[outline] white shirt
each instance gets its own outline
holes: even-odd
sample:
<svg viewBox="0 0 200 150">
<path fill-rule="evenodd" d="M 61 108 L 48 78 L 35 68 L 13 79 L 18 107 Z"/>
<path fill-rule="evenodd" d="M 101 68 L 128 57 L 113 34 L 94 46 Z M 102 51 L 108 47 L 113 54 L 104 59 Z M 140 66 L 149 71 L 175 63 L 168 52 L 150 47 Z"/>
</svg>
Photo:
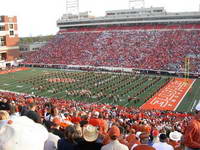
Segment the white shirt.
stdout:
<svg viewBox="0 0 200 150">
<path fill-rule="evenodd" d="M 44 150 L 57 150 L 57 145 L 58 141 L 60 138 L 56 135 L 52 134 L 54 133 L 49 133 L 48 138 L 45 143 L 44 146 Z"/>
<path fill-rule="evenodd" d="M 153 144 L 153 147 L 157 150 L 174 150 L 174 148 L 170 145 L 165 142 L 161 142 Z"/>
<path fill-rule="evenodd" d="M 102 150 L 129 150 L 127 146 L 123 144 L 122 144 L 117 140 L 115 140 L 113 141 L 108 144 L 104 145 L 101 149 Z"/>
</svg>

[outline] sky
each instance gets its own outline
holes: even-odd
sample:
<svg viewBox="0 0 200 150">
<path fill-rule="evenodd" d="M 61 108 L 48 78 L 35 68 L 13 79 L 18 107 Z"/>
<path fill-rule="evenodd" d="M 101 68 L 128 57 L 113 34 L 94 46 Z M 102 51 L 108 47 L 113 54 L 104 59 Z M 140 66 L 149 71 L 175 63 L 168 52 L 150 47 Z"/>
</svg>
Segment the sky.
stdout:
<svg viewBox="0 0 200 150">
<path fill-rule="evenodd" d="M 17 16 L 18 20 L 18 32 L 20 37 L 31 36 L 47 35 L 56 34 L 59 30 L 56 25 L 56 21 L 66 12 L 66 0 L 5 0 L 0 2 L 0 15 Z M 80 11 L 91 11 L 96 16 L 103 16 L 106 10 L 128 9 L 128 0 L 79 0 Z M 145 7 L 164 7 L 169 12 L 197 11 L 199 11 L 200 0 L 145 0 Z M 136 7 L 140 6 L 140 4 L 136 4 Z"/>
</svg>

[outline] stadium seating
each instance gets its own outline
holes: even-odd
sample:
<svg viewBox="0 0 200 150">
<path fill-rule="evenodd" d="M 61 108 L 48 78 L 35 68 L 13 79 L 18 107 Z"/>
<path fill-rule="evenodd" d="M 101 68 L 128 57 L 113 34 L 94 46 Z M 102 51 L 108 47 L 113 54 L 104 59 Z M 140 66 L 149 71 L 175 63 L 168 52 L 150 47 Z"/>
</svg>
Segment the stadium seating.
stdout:
<svg viewBox="0 0 200 150">
<path fill-rule="evenodd" d="M 181 113 L 169 111 L 149 110 L 145 110 L 145 111 L 134 108 L 127 108 L 120 106 L 115 105 L 115 106 L 104 104 L 98 105 L 94 103 L 79 102 L 75 101 L 69 100 L 68 101 L 59 99 L 51 98 L 34 97 L 24 94 L 17 94 L 9 92 L 0 92 L 0 98 L 1 106 L 8 105 L 8 109 L 3 106 L 4 110 L 9 111 L 9 108 L 11 109 L 10 114 L 10 118 L 8 113 L 7 118 L 3 122 L 0 118 L 0 126 L 8 126 L 15 131 L 14 125 L 20 121 L 17 120 L 22 118 L 20 117 L 26 109 L 27 114 L 31 112 L 43 118 L 43 124 L 48 128 L 50 132 L 62 138 L 63 133 L 67 133 L 62 131 L 71 124 L 75 126 L 80 124 L 84 121 L 86 121 L 85 125 L 89 124 L 97 127 L 101 130 L 99 132 L 100 136 L 98 141 L 103 145 L 109 143 L 110 140 L 106 138 L 107 133 L 107 129 L 115 125 L 116 125 L 122 129 L 121 135 L 122 135 L 119 139 L 120 143 L 127 145 L 131 149 L 132 145 L 136 144 L 140 140 L 137 136 L 139 132 L 148 134 L 149 135 L 158 137 L 159 133 L 170 133 L 174 131 L 179 132 L 180 136 L 176 142 L 176 148 L 183 149 L 183 141 L 181 141 L 181 136 L 184 135 L 184 131 L 187 123 L 191 121 L 191 115 L 186 113 Z M 17 126 L 22 128 L 19 132 L 15 133 L 19 139 L 20 138 L 21 145 L 26 145 L 26 147 L 31 148 L 34 146 L 31 144 L 26 144 L 26 139 L 21 137 L 27 137 L 27 130 L 21 130 L 28 125 L 24 123 Z M 1 146 L 6 147 L 1 150 L 6 150 L 9 141 L 14 134 L 8 134 L 8 141 L 4 140 L 6 136 L 2 136 L 6 133 L 10 133 L 7 127 L 5 127 L 3 131 L 1 127 L 1 136 L 0 140 Z M 78 141 L 84 140 L 84 131 L 77 141 L 79 142 L 78 145 L 83 145 Z M 45 140 L 40 142 L 40 146 L 46 145 L 49 139 L 45 138 Z M 36 106 L 37 109 L 33 111 L 27 107 L 32 105 Z M 41 138 L 40 135 L 41 132 L 34 132 L 35 137 Z M 151 146 L 156 143 L 153 139 L 156 137 L 154 137 L 149 141 Z M 57 141 L 50 145 L 55 148 L 57 146 Z M 128 138 L 131 131 L 134 131 L 132 138 Z M 18 144 L 10 144 L 10 146 L 14 147 L 18 146 Z M 57 114 L 55 115 L 52 110 L 57 109 Z M 33 120 L 33 116 L 29 116 L 24 114 Z M 54 128 L 55 124 L 57 129 L 55 133 Z M 1 115 L 6 112 L 1 110 Z M 44 128 L 41 125 L 37 124 L 40 128 Z M 169 139 L 174 139 L 169 134 Z M 17 110 L 15 111 L 10 108 L 15 108 Z M 157 131 L 157 135 L 154 134 L 155 130 Z M 175 147 L 172 143 L 171 144 L 169 140 L 169 144 Z M 30 122 L 27 117 L 22 120 L 25 119 Z M 84 120 L 84 116 L 88 117 Z M 34 127 L 34 131 L 38 129 Z M 44 150 L 50 150 L 45 148 L 44 148 Z M 81 148 L 80 150 L 86 150 Z M 49 117 L 53 120 L 47 118 Z M 29 132 L 33 130 L 28 130 Z M 159 142 L 159 139 L 156 141 Z M 102 118 L 99 114 L 101 114 Z M 43 131 L 47 132 L 46 130 Z M 5 141 L 8 143 L 3 142 Z"/>
<path fill-rule="evenodd" d="M 122 27 L 97 28 L 73 29 L 63 30 L 58 33 L 53 40 L 52 40 L 39 51 L 24 56 L 25 60 L 24 63 L 55 64 L 78 65 L 106 66 L 119 67 L 160 70 L 179 71 L 183 71 L 184 65 L 184 58 L 189 55 L 193 57 L 198 57 L 200 45 L 199 38 L 200 34 L 199 25 L 192 25 L 174 25 L 168 26 L 160 25 L 152 26 L 148 25 L 144 26 Z M 200 66 L 197 61 L 194 65 L 192 61 L 191 71 L 195 73 L 200 71 Z"/>
</svg>

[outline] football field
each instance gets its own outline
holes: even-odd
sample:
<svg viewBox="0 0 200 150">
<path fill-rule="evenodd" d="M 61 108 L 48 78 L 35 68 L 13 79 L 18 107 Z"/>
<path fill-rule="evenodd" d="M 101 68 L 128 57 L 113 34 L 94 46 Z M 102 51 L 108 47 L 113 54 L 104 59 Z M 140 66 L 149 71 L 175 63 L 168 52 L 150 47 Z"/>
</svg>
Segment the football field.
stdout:
<svg viewBox="0 0 200 150">
<path fill-rule="evenodd" d="M 32 68 L 29 70 L 15 72 L 11 72 L 6 74 L 0 74 L 0 90 L 4 90 L 22 93 L 32 94 L 38 96 L 55 98 L 60 99 L 72 100 L 90 102 L 104 103 L 111 104 L 116 104 L 128 107 L 134 106 L 135 107 L 140 107 L 149 100 L 157 93 L 172 81 L 173 78 L 168 77 L 164 76 L 142 75 L 138 75 L 129 73 L 121 73 L 99 72 L 83 72 L 62 70 L 38 68 Z M 188 88 L 176 109 L 176 111 L 190 111 L 198 102 L 200 98 L 200 80 L 195 80 L 190 89 Z"/>
</svg>

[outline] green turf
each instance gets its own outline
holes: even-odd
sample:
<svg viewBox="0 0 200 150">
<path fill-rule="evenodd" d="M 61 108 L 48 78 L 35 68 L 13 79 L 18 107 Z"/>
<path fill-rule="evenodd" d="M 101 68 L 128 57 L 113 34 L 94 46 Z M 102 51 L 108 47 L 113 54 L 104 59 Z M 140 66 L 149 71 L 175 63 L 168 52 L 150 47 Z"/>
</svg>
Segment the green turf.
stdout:
<svg viewBox="0 0 200 150">
<path fill-rule="evenodd" d="M 133 105 L 137 107 L 141 106 L 146 100 L 149 97 L 170 78 L 171 77 L 162 76 L 159 81 L 159 76 L 148 75 L 139 75 L 116 73 L 106 73 L 84 72 L 72 72 L 63 70 L 49 69 L 32 68 L 31 70 L 23 71 L 1 75 L 0 76 L 0 89 L 5 90 L 23 93 L 33 94 L 38 96 L 59 98 L 60 99 L 70 99 L 80 101 L 95 102 L 102 103 L 117 104 L 128 107 Z M 194 84 L 192 88 L 192 95 L 187 94 L 177 109 L 177 111 L 190 111 L 196 98 L 197 101 L 200 97 L 199 86 L 200 88 L 200 80 L 197 80 Z M 62 78 L 67 78 L 74 79 L 77 81 L 71 84 L 67 83 L 50 83 L 47 79 L 54 78 Z M 66 94 L 66 91 L 70 92 L 73 91 L 79 91 L 81 90 L 87 90 L 91 92 L 91 96 L 81 96 L 80 94 L 74 95 Z M 135 95 L 139 92 L 145 87 L 149 85 L 154 82 L 156 83 L 152 86 L 149 86 L 145 91 L 140 94 L 136 96 Z M 132 101 L 128 102 L 128 97 L 136 97 L 140 100 L 136 101 Z M 98 98 L 97 95 L 101 93 L 105 96 L 103 96 Z M 51 91 L 56 91 L 54 93 Z M 134 86 L 139 85 L 136 87 Z"/>
<path fill-rule="evenodd" d="M 189 91 L 184 98 L 177 109 L 176 110 L 176 111 L 183 112 L 191 112 L 195 107 L 198 103 L 200 99 L 200 80 L 198 79 L 197 79 L 190 90 Z M 195 105 L 194 103 L 195 101 Z"/>
</svg>

